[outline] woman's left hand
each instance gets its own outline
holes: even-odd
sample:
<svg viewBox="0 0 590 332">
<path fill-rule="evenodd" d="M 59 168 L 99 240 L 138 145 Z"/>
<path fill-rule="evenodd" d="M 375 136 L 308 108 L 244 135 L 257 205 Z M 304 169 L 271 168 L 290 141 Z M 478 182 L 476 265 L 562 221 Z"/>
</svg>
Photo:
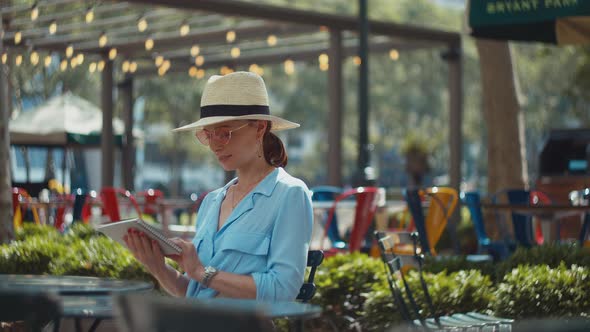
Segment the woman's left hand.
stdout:
<svg viewBox="0 0 590 332">
<path fill-rule="evenodd" d="M 204 273 L 204 268 L 199 258 L 195 247 L 193 243 L 188 241 L 183 240 L 179 238 L 171 238 L 170 240 L 182 248 L 181 254 L 177 255 L 171 255 L 165 256 L 175 261 L 179 264 L 180 268 L 184 270 L 190 278 L 196 280 L 200 282 Z"/>
</svg>

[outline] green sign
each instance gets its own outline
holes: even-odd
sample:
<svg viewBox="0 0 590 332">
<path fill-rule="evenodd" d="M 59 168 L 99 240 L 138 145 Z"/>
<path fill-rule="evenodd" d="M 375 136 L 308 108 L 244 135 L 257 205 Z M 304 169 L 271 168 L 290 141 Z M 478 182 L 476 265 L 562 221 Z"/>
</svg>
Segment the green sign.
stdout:
<svg viewBox="0 0 590 332">
<path fill-rule="evenodd" d="M 470 0 L 470 6 L 469 23 L 471 27 L 495 25 L 520 24 L 551 21 L 564 17 L 586 16 L 590 15 L 590 0 Z"/>
</svg>

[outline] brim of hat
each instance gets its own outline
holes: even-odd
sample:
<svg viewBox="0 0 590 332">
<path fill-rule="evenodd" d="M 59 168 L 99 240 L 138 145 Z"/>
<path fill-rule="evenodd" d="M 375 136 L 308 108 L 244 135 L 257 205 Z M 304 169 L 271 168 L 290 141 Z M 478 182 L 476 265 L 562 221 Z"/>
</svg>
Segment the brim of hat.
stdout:
<svg viewBox="0 0 590 332">
<path fill-rule="evenodd" d="M 220 123 L 229 121 L 244 120 L 257 120 L 272 121 L 271 131 L 278 131 L 296 128 L 301 126 L 300 124 L 289 121 L 276 116 L 271 115 L 257 114 L 252 115 L 234 116 L 217 116 L 207 117 L 199 120 L 190 124 L 177 128 L 176 128 L 171 131 L 177 132 L 195 130 L 203 129 L 204 127 Z"/>
</svg>

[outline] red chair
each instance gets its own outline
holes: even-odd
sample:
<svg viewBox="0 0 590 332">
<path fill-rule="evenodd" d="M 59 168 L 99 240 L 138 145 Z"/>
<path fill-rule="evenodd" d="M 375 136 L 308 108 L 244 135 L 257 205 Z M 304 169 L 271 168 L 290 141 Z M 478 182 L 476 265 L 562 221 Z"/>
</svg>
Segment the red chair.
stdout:
<svg viewBox="0 0 590 332">
<path fill-rule="evenodd" d="M 324 233 L 322 243 L 323 244 L 327 236 L 330 225 L 334 217 L 338 203 L 348 197 L 355 196 L 356 200 L 355 214 L 352 228 L 348 242 L 348 247 L 343 249 L 350 252 L 359 251 L 362 245 L 374 217 L 378 204 L 378 187 L 358 187 L 346 191 L 336 197 L 332 206 L 329 211 L 327 220 L 324 226 Z M 328 257 L 343 250 L 339 248 L 331 248 L 324 251 Z"/>
<path fill-rule="evenodd" d="M 119 198 L 124 197 L 130 202 L 133 208 L 136 212 L 138 217 L 141 217 L 141 211 L 137 202 L 134 196 L 127 190 L 119 188 L 109 187 L 103 187 L 100 192 L 100 197 L 102 204 L 102 215 L 107 215 L 111 222 L 121 221 Z"/>
<path fill-rule="evenodd" d="M 153 216 L 156 216 L 159 211 L 158 202 L 164 198 L 164 194 L 161 190 L 155 189 L 150 189 L 137 193 L 137 197 L 142 197 L 144 201 L 143 208 L 143 213 Z"/>
<path fill-rule="evenodd" d="M 549 196 L 543 192 L 538 190 L 530 190 L 530 205 L 549 205 L 553 204 L 553 200 Z M 544 242 L 544 238 L 543 231 L 541 227 L 541 223 L 539 220 L 535 220 L 534 226 L 535 228 L 535 240 L 538 245 L 542 245 Z"/>
</svg>

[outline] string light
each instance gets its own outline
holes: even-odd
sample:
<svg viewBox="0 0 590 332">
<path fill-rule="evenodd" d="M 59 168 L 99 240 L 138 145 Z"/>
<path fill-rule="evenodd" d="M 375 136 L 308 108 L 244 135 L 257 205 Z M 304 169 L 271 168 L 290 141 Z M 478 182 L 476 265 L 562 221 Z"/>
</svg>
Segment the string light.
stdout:
<svg viewBox="0 0 590 332">
<path fill-rule="evenodd" d="M 36 66 L 39 62 L 39 55 L 36 51 L 32 51 L 30 55 L 30 61 L 33 66 Z"/>
<path fill-rule="evenodd" d="M 233 47 L 230 52 L 230 53 L 233 59 L 234 58 L 238 58 L 240 56 L 241 52 L 239 48 L 237 47 Z"/>
<path fill-rule="evenodd" d="M 358 66 L 362 63 L 362 59 L 358 56 L 354 56 L 353 59 L 353 64 L 357 66 Z"/>
<path fill-rule="evenodd" d="M 77 62 L 79 65 L 83 64 L 84 60 L 84 55 L 81 53 L 79 53 L 76 57 Z"/>
<path fill-rule="evenodd" d="M 52 62 L 52 58 L 51 55 L 47 55 L 44 60 L 44 65 L 45 67 L 49 67 L 50 66 Z"/>
<path fill-rule="evenodd" d="M 14 36 L 14 41 L 15 45 L 17 45 L 21 43 L 22 39 L 22 32 L 18 31 L 17 31 Z"/>
<path fill-rule="evenodd" d="M 226 41 L 230 43 L 234 42 L 236 38 L 236 35 L 235 31 L 231 30 L 226 33 Z"/>
<path fill-rule="evenodd" d="M 74 50 L 72 45 L 71 44 L 67 46 L 65 53 L 67 58 L 71 58 L 73 54 L 73 52 Z"/>
<path fill-rule="evenodd" d="M 19 55 L 16 56 L 15 61 L 16 66 L 20 66 L 22 64 L 23 56 L 19 54 Z"/>
<path fill-rule="evenodd" d="M 190 27 L 188 23 L 184 22 L 180 27 L 180 31 L 179 31 L 181 36 L 187 36 L 190 31 Z"/>
<path fill-rule="evenodd" d="M 148 28 L 148 24 L 147 20 L 143 17 L 142 17 L 138 20 L 137 27 L 140 32 L 144 32 Z"/>
<path fill-rule="evenodd" d="M 102 32 L 100 36 L 98 41 L 99 43 L 99 47 L 105 47 L 108 42 L 108 38 L 105 32 Z"/>
<path fill-rule="evenodd" d="M 123 60 L 122 67 L 122 71 L 125 73 L 129 72 L 129 69 L 130 65 L 129 61 L 125 60 L 124 62 Z"/>
<path fill-rule="evenodd" d="M 68 64 L 67 60 L 63 59 L 60 63 L 60 69 L 62 72 L 66 70 L 68 65 Z"/>
<path fill-rule="evenodd" d="M 2 64 L 6 64 L 8 56 L 7 53 L 2 53 L 1 58 L 1 60 Z"/>
<path fill-rule="evenodd" d="M 38 4 L 37 5 L 36 1 L 32 7 L 31 12 L 31 19 L 32 21 L 36 21 L 38 19 L 39 15 L 39 11 Z"/>
<path fill-rule="evenodd" d="M 277 43 L 277 38 L 276 36 L 271 34 L 267 38 L 267 44 L 270 46 L 275 46 Z"/>
<path fill-rule="evenodd" d="M 200 55 L 195 58 L 195 64 L 200 67 L 201 66 L 203 65 L 205 60 L 203 56 L 201 55 Z"/>
<path fill-rule="evenodd" d="M 200 51 L 200 47 L 197 45 L 193 45 L 190 50 L 190 53 L 192 57 L 195 57 L 199 55 Z"/>
<path fill-rule="evenodd" d="M 110 60 L 114 60 L 116 58 L 117 54 L 117 49 L 115 48 L 111 48 L 109 52 L 108 56 Z"/>
<path fill-rule="evenodd" d="M 156 55 L 155 61 L 155 65 L 158 67 L 160 67 L 164 61 L 164 57 L 159 55 L 157 57 Z"/>
<path fill-rule="evenodd" d="M 202 79 L 205 75 L 205 71 L 203 69 L 199 69 L 197 72 L 196 76 L 198 79 Z"/>
<path fill-rule="evenodd" d="M 89 65 L 89 71 L 90 73 L 94 73 L 95 72 L 97 68 L 97 64 L 95 62 L 91 62 Z"/>
<path fill-rule="evenodd" d="M 71 68 L 76 68 L 78 64 L 77 57 L 74 57 L 70 59 L 70 64 Z"/>
<path fill-rule="evenodd" d="M 165 68 L 166 72 L 171 66 L 171 64 L 170 60 L 165 60 L 162 64 L 161 68 Z"/>
<path fill-rule="evenodd" d="M 138 66 L 136 62 L 134 61 L 133 61 L 130 63 L 129 70 L 131 73 L 135 73 L 137 69 L 137 65 Z"/>
<path fill-rule="evenodd" d="M 197 75 L 198 70 L 196 66 L 192 66 L 190 67 L 188 72 L 190 77 L 196 77 Z"/>
<path fill-rule="evenodd" d="M 285 73 L 289 75 L 293 74 L 295 70 L 295 66 L 294 61 L 293 61 L 289 59 L 284 62 L 284 69 Z"/>
<path fill-rule="evenodd" d="M 97 69 L 100 73 L 101 72 L 103 71 L 105 66 L 105 62 L 102 60 L 100 60 L 97 65 Z"/>
<path fill-rule="evenodd" d="M 94 12 L 93 7 L 90 7 L 87 11 L 85 15 L 85 20 L 87 24 L 91 23 L 94 19 Z"/>
<path fill-rule="evenodd" d="M 395 49 L 391 49 L 389 52 L 389 56 L 393 61 L 394 59 L 394 61 L 399 59 L 399 52 Z"/>
<path fill-rule="evenodd" d="M 164 69 L 162 68 L 164 67 L 159 67 L 158 70 L 158 75 L 160 76 L 164 76 L 166 74 L 166 70 Z"/>
<path fill-rule="evenodd" d="M 50 34 L 53 35 L 57 32 L 57 22 L 54 20 L 52 20 L 48 28 Z"/>
<path fill-rule="evenodd" d="M 148 51 L 152 49 L 153 49 L 154 45 L 154 41 L 151 37 L 147 39 L 146 38 L 145 45 L 145 49 Z"/>
<path fill-rule="evenodd" d="M 249 71 L 257 74 L 261 76 L 263 76 L 264 72 L 263 68 L 259 66 L 256 64 L 251 64 L 249 67 Z"/>
<path fill-rule="evenodd" d="M 318 58 L 319 62 L 319 67 L 321 71 L 327 71 L 329 68 L 329 58 L 327 54 L 323 53 L 321 54 L 320 54 Z"/>
</svg>

